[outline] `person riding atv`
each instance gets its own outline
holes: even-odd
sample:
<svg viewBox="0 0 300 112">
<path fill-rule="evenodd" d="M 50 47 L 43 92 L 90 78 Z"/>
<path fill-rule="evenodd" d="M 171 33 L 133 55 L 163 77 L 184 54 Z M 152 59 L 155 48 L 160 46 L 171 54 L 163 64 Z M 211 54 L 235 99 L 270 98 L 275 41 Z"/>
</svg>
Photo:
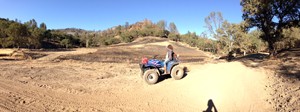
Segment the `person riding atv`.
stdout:
<svg viewBox="0 0 300 112">
<path fill-rule="evenodd" d="M 139 63 L 141 71 L 140 77 L 141 77 L 149 84 L 155 84 L 158 80 L 159 76 L 170 74 L 173 79 L 178 80 L 182 78 L 184 74 L 184 72 L 183 68 L 179 66 L 179 61 L 176 55 L 173 51 L 173 49 L 172 45 L 168 45 L 167 48 L 166 59 L 164 60 L 159 60 L 155 58 L 156 56 L 153 59 L 143 58 L 140 64 Z"/>
<path fill-rule="evenodd" d="M 167 63 L 173 60 L 177 60 L 177 57 L 173 50 L 173 46 L 169 44 L 166 48 L 167 50 L 166 56 L 164 62 L 164 74 L 169 74 L 167 70 Z"/>
</svg>

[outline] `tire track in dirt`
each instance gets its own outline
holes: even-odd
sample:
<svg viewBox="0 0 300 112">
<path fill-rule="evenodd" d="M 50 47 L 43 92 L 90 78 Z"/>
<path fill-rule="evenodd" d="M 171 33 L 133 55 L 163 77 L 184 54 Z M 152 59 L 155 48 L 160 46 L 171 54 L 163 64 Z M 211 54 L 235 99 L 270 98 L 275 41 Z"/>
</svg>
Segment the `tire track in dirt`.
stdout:
<svg viewBox="0 0 300 112">
<path fill-rule="evenodd" d="M 2 106 L 8 108 L 5 110 L 14 109 L 16 109 L 11 111 L 59 111 L 58 109 L 62 109 L 61 111 L 66 111 L 71 110 L 69 111 L 74 111 L 82 109 L 81 111 L 90 109 L 89 106 L 94 107 L 98 107 L 96 106 L 101 105 L 98 100 L 92 100 L 95 98 L 91 98 L 86 95 L 76 94 L 72 94 L 64 92 L 42 89 L 34 87 L 30 87 L 18 84 L 15 83 L 17 82 L 13 82 L 1 80 L 0 85 L 1 90 L 6 90 L 6 92 L 1 92 L 0 100 L 4 104 L 6 105 Z M 97 96 L 96 99 L 98 99 Z"/>
<path fill-rule="evenodd" d="M 267 92 L 263 90 L 265 74 L 259 70 L 247 68 L 240 63 L 236 62 L 230 63 L 204 64 L 191 63 L 193 64 L 185 64 L 191 70 L 185 78 L 181 80 L 166 79 L 155 85 L 147 85 L 141 78 L 136 75 L 138 72 L 138 67 L 133 65 L 120 64 L 112 70 L 116 71 L 117 69 L 124 68 L 123 74 L 116 77 L 112 77 L 105 79 L 97 79 L 98 76 L 88 77 L 82 78 L 74 78 L 86 76 L 78 72 L 84 72 L 93 71 L 93 69 L 84 71 L 79 65 L 84 65 L 87 63 L 75 62 L 67 62 L 56 63 L 57 66 L 66 66 L 67 63 L 76 67 L 73 72 L 65 72 L 59 73 L 56 68 L 51 72 L 60 74 L 72 80 L 60 81 L 56 83 L 45 83 L 47 75 L 37 80 L 29 80 L 28 83 L 23 83 L 17 80 L 20 76 L 16 76 L 8 78 L 0 77 L 0 101 L 2 101 L 0 108 L 9 111 L 97 111 L 143 111 L 147 112 L 152 111 L 168 111 L 179 112 L 186 111 L 190 112 L 206 110 L 208 100 L 212 99 L 219 111 L 270 111 L 267 102 L 264 102 Z M 80 83 L 82 83 L 82 89 L 90 90 L 90 92 L 80 92 L 78 88 Z M 88 66 L 92 68 L 96 68 L 104 65 L 95 63 Z M 58 77 L 48 78 L 49 82 L 62 76 L 58 75 Z M 46 85 L 50 87 L 38 86 L 40 85 Z M 53 69 L 51 67 L 46 69 Z M 74 85 L 69 85 L 69 83 Z"/>
</svg>

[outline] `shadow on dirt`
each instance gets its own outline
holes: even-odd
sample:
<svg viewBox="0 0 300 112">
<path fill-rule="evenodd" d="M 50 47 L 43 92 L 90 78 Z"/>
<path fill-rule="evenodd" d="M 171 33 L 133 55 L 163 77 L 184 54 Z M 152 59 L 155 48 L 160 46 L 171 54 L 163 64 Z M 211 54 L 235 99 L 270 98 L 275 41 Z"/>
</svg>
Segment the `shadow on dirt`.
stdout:
<svg viewBox="0 0 300 112">
<path fill-rule="evenodd" d="M 170 76 L 172 75 L 163 75 L 161 76 L 160 76 L 157 82 L 158 83 L 159 83 L 167 79 L 173 78 Z M 187 68 L 188 67 L 183 67 L 184 71 L 184 75 L 183 75 L 182 79 L 179 80 L 181 80 L 185 78 L 188 74 L 187 72 L 189 72 Z"/>
<path fill-rule="evenodd" d="M 76 51 L 73 49 L 59 48 L 57 49 L 31 49 L 31 51 L 40 52 L 59 52 L 72 51 Z"/>
<path fill-rule="evenodd" d="M 259 67 L 263 67 L 269 69 L 274 70 L 278 73 L 284 77 L 291 78 L 295 78 L 299 80 L 300 80 L 300 48 L 296 48 L 292 49 L 286 50 L 281 51 L 274 57 L 270 59 L 268 55 L 264 54 L 259 54 L 261 53 L 255 54 L 251 54 L 241 57 L 236 58 L 231 60 L 231 61 L 235 61 L 242 62 L 245 66 L 254 68 Z"/>
<path fill-rule="evenodd" d="M 205 112 L 218 112 L 217 108 L 216 108 L 215 104 L 214 104 L 212 99 L 209 99 L 207 105 L 208 106 L 206 110 L 202 111 Z"/>
<path fill-rule="evenodd" d="M 300 70 L 295 67 L 296 66 L 300 66 L 298 65 L 280 65 L 280 69 L 278 70 L 280 74 L 286 77 L 291 78 L 298 78 L 296 79 L 300 80 Z"/>
<path fill-rule="evenodd" d="M 235 61 L 242 62 L 245 66 L 250 67 L 259 67 L 262 62 L 266 61 L 266 60 L 270 57 L 266 54 L 256 53 L 258 54 L 251 54 L 244 56 L 235 58 L 229 61 Z"/>
<path fill-rule="evenodd" d="M 279 68 L 278 72 L 285 77 L 292 78 L 298 78 L 296 79 L 300 80 L 300 48 L 294 48 L 292 49 L 280 51 L 278 55 L 277 56 L 281 61 L 282 62 L 277 64 L 279 64 Z"/>
<path fill-rule="evenodd" d="M 250 67 L 254 67 L 252 68 L 259 67 L 261 63 L 267 60 L 268 60 L 269 56 L 265 54 L 259 53 L 255 54 L 250 54 L 245 56 L 231 57 L 230 58 L 227 56 L 220 57 L 218 60 L 226 60 L 228 62 L 240 62 L 244 64 L 245 66 Z"/>
<path fill-rule="evenodd" d="M 35 53 L 31 52 L 23 52 L 23 53 L 18 55 L 8 56 L 0 58 L 0 60 L 9 61 L 18 61 L 29 60 L 33 60 L 44 57 L 45 56 L 47 56 L 47 54 L 39 53 L 33 52 Z"/>
<path fill-rule="evenodd" d="M 28 55 L 32 57 L 32 59 L 37 59 L 47 56 L 47 54 L 37 53 L 27 53 Z"/>
<path fill-rule="evenodd" d="M 164 75 L 160 76 L 157 82 L 157 84 L 167 79 L 170 79 L 171 77 L 171 75 Z"/>
</svg>

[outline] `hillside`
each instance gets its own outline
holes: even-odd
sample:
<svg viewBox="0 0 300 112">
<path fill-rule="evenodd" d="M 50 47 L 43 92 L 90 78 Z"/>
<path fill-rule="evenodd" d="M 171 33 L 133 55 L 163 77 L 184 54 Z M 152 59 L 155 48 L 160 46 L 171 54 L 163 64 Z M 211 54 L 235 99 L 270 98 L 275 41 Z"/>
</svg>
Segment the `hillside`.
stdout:
<svg viewBox="0 0 300 112">
<path fill-rule="evenodd" d="M 179 55 L 181 56 L 179 57 L 182 62 L 198 62 L 203 61 L 208 58 L 206 54 L 202 51 L 198 50 L 195 49 L 197 48 L 191 48 L 181 43 L 177 43 L 164 38 L 154 37 L 141 37 L 131 43 L 127 44 L 120 44 L 107 47 L 103 47 L 98 49 L 96 52 L 87 54 L 79 55 L 68 56 L 64 57 L 60 57 L 60 59 L 66 60 L 70 59 L 77 60 L 92 62 L 107 62 L 120 63 L 125 62 L 134 63 L 136 64 L 140 62 L 141 58 L 145 57 L 149 58 L 149 59 L 154 57 L 156 54 L 158 59 L 164 59 L 166 49 L 165 49 L 168 44 L 171 44 L 175 47 L 174 52 Z"/>
</svg>

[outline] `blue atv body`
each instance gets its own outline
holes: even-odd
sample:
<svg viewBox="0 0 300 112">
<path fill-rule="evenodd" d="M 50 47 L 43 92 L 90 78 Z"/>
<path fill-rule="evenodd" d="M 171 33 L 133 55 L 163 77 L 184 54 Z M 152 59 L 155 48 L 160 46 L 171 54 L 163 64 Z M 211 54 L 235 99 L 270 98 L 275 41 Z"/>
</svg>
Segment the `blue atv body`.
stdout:
<svg viewBox="0 0 300 112">
<path fill-rule="evenodd" d="M 147 64 L 141 65 L 144 66 L 140 68 L 154 68 L 159 69 L 164 67 L 164 60 L 150 59 Z M 169 74 L 171 72 L 171 68 L 179 64 L 180 63 L 176 60 L 171 60 L 173 61 L 169 61 L 167 64 L 167 70 Z M 164 72 L 163 69 L 159 71 L 163 72 L 162 73 Z"/>
<path fill-rule="evenodd" d="M 163 75 L 167 75 L 165 74 L 164 73 L 164 62 L 163 60 L 151 59 L 145 64 L 139 64 L 140 66 L 141 72 L 140 76 L 149 84 L 155 84 L 158 80 L 159 76 Z M 169 74 L 170 72 L 171 77 L 177 80 L 178 80 L 182 78 L 184 74 L 183 68 L 181 67 L 179 67 L 179 61 L 177 60 L 172 60 L 167 63 L 167 70 Z"/>
</svg>

